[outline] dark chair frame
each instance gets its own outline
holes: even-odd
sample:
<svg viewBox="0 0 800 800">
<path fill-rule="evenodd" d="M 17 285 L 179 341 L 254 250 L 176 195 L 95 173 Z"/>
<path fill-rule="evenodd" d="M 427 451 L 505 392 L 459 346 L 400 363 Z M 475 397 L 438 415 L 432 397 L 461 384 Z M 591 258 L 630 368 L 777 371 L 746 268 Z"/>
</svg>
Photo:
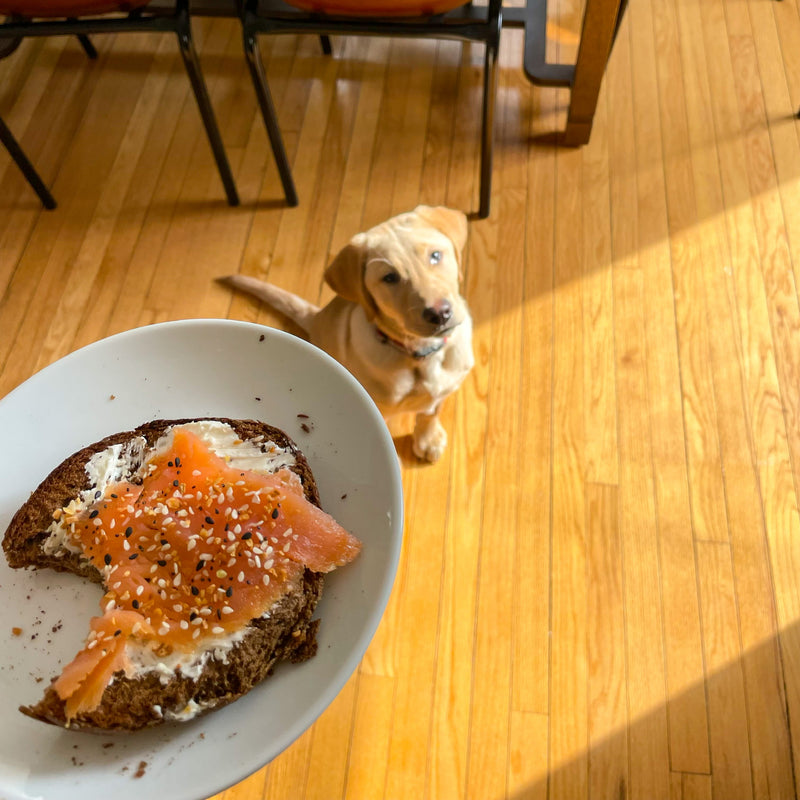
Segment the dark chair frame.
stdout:
<svg viewBox="0 0 800 800">
<path fill-rule="evenodd" d="M 21 39 L 32 36 L 76 35 L 89 56 L 94 57 L 96 53 L 88 37 L 94 34 L 136 32 L 171 32 L 176 34 L 182 56 L 221 178 L 228 202 L 232 207 L 239 204 L 238 194 L 192 39 L 189 0 L 178 0 L 168 8 L 143 7 L 124 15 L 110 15 L 64 19 L 26 19 L 10 17 L 0 25 L 0 55 L 7 55 L 15 49 Z M 29 182 L 47 208 L 55 207 L 55 202 L 41 179 L 4 123 L 0 118 L 0 140 L 7 148 Z"/>
<path fill-rule="evenodd" d="M 322 37 L 323 49 L 327 51 L 328 35 L 372 35 L 396 37 L 451 39 L 485 44 L 482 114 L 479 217 L 486 218 L 490 209 L 495 100 L 497 80 L 497 60 L 502 22 L 502 0 L 489 0 L 488 5 L 477 6 L 470 2 L 447 13 L 424 17 L 347 17 L 305 12 L 277 0 L 246 0 L 242 17 L 245 52 L 257 98 L 274 154 L 288 205 L 296 205 L 298 200 L 257 41 L 258 35 L 277 34 L 314 34 Z"/>
</svg>

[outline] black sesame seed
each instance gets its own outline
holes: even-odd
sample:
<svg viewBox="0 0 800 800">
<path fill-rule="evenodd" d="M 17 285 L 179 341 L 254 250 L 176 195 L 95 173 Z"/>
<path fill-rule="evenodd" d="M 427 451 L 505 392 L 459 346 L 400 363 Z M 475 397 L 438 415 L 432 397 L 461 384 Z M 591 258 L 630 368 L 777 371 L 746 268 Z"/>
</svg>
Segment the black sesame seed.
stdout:
<svg viewBox="0 0 800 800">
<path fill-rule="evenodd" d="M 117 499 L 118 497 L 119 496 L 115 493 L 111 493 L 110 496 L 112 498 Z"/>
<path fill-rule="evenodd" d="M 272 519 L 277 519 L 278 515 L 279 517 L 279 512 L 277 508 L 274 508 L 271 515 L 272 517 Z"/>
<path fill-rule="evenodd" d="M 90 512 L 89 516 L 90 520 L 98 516 L 99 512 L 99 510 L 95 509 Z"/>
<path fill-rule="evenodd" d="M 196 570 L 201 570 L 205 566 L 205 562 L 204 560 L 201 560 L 197 563 Z"/>
<path fill-rule="evenodd" d="M 230 588 L 229 586 L 225 593 L 227 597 L 231 597 L 233 593 L 233 587 L 231 586 Z"/>
<path fill-rule="evenodd" d="M 180 467 L 181 466 L 181 462 L 179 457 L 176 457 L 175 460 L 175 465 L 176 467 Z"/>
<path fill-rule="evenodd" d="M 173 461 L 168 461 L 168 467 L 172 467 L 174 466 Z"/>
<path fill-rule="evenodd" d="M 104 562 L 106 565 L 110 565 L 112 558 L 110 554 L 106 554 L 104 557 Z"/>
<path fill-rule="evenodd" d="M 199 595 L 199 590 L 196 586 L 192 585 L 191 590 L 192 595 L 196 596 Z"/>
<path fill-rule="evenodd" d="M 179 485 L 179 481 L 177 479 L 175 480 L 174 480 L 172 485 L 176 487 L 180 486 Z"/>
<path fill-rule="evenodd" d="M 242 540 L 248 540 L 252 538 L 252 533 L 248 531 L 241 536 Z"/>
<path fill-rule="evenodd" d="M 128 526 L 125 531 L 125 534 L 126 538 L 127 538 L 131 536 L 133 532 L 133 528 L 130 526 Z"/>
<path fill-rule="evenodd" d="M 94 496 L 95 500 L 100 498 L 102 496 L 102 492 L 98 490 L 97 489 Z"/>
<path fill-rule="evenodd" d="M 205 517 L 205 522 L 210 525 L 212 525 L 214 524 L 214 520 L 212 517 L 208 516 Z"/>
<path fill-rule="evenodd" d="M 114 637 L 121 635 L 122 631 L 119 629 L 114 632 Z"/>
<path fill-rule="evenodd" d="M 194 612 L 193 611 L 190 615 L 190 621 L 191 621 L 195 620 L 198 616 L 198 614 Z"/>
<path fill-rule="evenodd" d="M 157 563 L 159 566 L 164 567 L 168 564 L 167 563 L 165 560 L 158 560 Z"/>
<path fill-rule="evenodd" d="M 139 557 L 139 553 L 134 553 L 129 556 L 129 560 L 133 560 Z"/>
<path fill-rule="evenodd" d="M 132 605 L 134 609 L 138 609 L 139 607 L 139 601 L 135 599 L 132 601 Z"/>
</svg>

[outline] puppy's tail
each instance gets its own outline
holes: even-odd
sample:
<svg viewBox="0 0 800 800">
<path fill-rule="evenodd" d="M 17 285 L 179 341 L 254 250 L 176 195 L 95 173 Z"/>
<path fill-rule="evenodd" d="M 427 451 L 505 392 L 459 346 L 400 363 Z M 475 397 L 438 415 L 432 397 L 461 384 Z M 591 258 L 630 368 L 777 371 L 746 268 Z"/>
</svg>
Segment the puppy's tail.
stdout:
<svg viewBox="0 0 800 800">
<path fill-rule="evenodd" d="M 312 319 L 321 310 L 317 306 L 292 293 L 277 286 L 251 277 L 237 274 L 223 277 L 216 279 L 219 283 L 254 296 L 293 321 L 301 328 L 308 333 Z"/>
</svg>

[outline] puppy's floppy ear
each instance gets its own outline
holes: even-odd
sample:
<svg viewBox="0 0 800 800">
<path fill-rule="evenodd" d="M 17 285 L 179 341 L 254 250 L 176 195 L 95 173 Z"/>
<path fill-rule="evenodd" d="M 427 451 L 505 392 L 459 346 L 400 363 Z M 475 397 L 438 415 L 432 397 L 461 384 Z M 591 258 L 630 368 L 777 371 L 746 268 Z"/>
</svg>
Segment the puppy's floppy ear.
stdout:
<svg viewBox="0 0 800 800">
<path fill-rule="evenodd" d="M 461 211 L 442 206 L 431 206 L 419 205 L 413 211 L 426 222 L 448 236 L 453 243 L 460 262 L 462 252 L 467 242 L 468 232 L 467 216 Z"/>
<path fill-rule="evenodd" d="M 366 260 L 366 236 L 358 233 L 336 256 L 325 271 L 325 280 L 336 293 L 347 300 L 365 306 L 369 304 L 369 300 L 364 284 L 364 275 Z"/>
</svg>

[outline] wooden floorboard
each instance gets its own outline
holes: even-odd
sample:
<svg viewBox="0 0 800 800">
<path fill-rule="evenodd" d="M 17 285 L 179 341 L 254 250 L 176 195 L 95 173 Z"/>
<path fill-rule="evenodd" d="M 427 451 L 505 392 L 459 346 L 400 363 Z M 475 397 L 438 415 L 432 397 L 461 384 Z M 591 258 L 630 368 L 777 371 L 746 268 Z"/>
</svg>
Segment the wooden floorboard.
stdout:
<svg viewBox="0 0 800 800">
<path fill-rule="evenodd" d="M 213 800 L 557 800 L 787 800 L 798 796 L 800 695 L 800 244 L 800 5 L 796 0 L 643 0 L 629 5 L 605 78 L 589 145 L 561 150 L 546 136 L 564 124 L 569 91 L 532 87 L 521 74 L 522 34 L 504 30 L 499 62 L 491 216 L 472 220 L 462 277 L 475 324 L 475 369 L 443 410 L 450 446 L 438 465 L 419 465 L 411 452 L 409 419 L 392 422 L 405 491 L 406 528 L 398 576 L 381 624 L 359 667 L 317 722 L 275 760 Z M 450 205 L 473 215 L 478 202 L 482 49 L 449 42 L 335 37 L 333 57 L 324 56 L 316 37 L 261 37 L 260 44 L 301 203 L 288 209 L 243 59 L 240 31 L 232 20 L 202 19 L 195 23 L 196 42 L 242 203 L 229 208 L 173 36 L 98 38 L 99 60 L 90 63 L 75 39 L 29 40 L 0 64 L 0 112 L 57 196 L 58 210 L 45 212 L 5 152 L 0 152 L 0 398 L 51 361 L 106 336 L 153 322 L 194 317 L 242 319 L 296 332 L 287 321 L 247 297 L 233 295 L 214 278 L 238 272 L 272 280 L 316 302 L 329 299 L 324 268 L 355 233 L 418 203 Z M 548 51 L 553 59 L 574 59 L 580 8 L 563 0 L 553 4 Z"/>
</svg>

